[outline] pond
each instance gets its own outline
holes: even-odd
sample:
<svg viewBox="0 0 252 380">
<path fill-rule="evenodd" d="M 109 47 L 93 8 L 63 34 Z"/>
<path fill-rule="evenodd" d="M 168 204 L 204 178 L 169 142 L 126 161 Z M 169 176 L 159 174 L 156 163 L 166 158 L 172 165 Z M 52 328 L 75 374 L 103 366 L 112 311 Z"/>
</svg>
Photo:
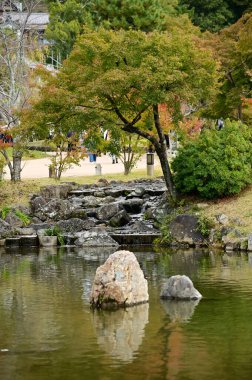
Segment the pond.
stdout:
<svg viewBox="0 0 252 380">
<path fill-rule="evenodd" d="M 252 378 L 252 257 L 247 254 L 230 254 L 198 250 L 190 251 L 170 251 L 154 252 L 146 246 L 140 253 L 133 249 L 149 282 L 150 303 L 114 312 L 105 311 L 93 312 L 89 306 L 89 295 L 96 268 L 114 251 L 69 248 L 16 251 L 0 250 L 0 380 L 84 380 L 144 379 L 195 380 L 218 379 L 227 380 Z M 187 274 L 193 281 L 195 286 L 205 297 L 199 302 L 176 303 L 159 300 L 160 287 L 169 276 L 174 274 Z"/>
</svg>

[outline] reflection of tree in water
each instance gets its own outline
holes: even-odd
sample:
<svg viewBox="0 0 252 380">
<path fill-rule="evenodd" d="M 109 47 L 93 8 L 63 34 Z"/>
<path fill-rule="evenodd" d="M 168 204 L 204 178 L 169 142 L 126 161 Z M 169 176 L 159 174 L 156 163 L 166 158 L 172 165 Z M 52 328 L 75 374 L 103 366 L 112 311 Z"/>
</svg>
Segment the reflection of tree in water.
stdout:
<svg viewBox="0 0 252 380">
<path fill-rule="evenodd" d="M 96 332 L 98 344 L 112 357 L 127 362 L 132 361 L 142 342 L 144 335 L 145 326 L 148 322 L 149 310 L 149 304 L 143 304 L 125 309 L 120 309 L 112 312 L 104 311 L 95 311 L 93 314 L 93 324 Z"/>
</svg>

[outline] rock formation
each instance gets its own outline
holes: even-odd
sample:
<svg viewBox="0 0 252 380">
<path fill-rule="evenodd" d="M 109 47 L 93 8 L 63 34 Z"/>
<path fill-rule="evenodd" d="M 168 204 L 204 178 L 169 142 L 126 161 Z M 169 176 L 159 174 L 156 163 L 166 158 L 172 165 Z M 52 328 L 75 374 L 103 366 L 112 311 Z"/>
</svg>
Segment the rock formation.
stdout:
<svg viewBox="0 0 252 380">
<path fill-rule="evenodd" d="M 149 298 L 148 291 L 148 285 L 143 273 L 135 256 L 132 252 L 126 251 L 117 251 L 109 256 L 105 263 L 97 269 L 91 292 L 90 301 L 92 306 L 98 308 L 109 308 L 131 306 L 142 303 L 148 302 Z"/>
<path fill-rule="evenodd" d="M 195 289 L 192 282 L 189 277 L 188 277 L 184 275 L 177 275 L 170 277 L 165 285 L 161 291 L 160 297 L 163 299 L 169 299 L 194 300 L 202 298 L 202 296 L 197 289 Z"/>
</svg>

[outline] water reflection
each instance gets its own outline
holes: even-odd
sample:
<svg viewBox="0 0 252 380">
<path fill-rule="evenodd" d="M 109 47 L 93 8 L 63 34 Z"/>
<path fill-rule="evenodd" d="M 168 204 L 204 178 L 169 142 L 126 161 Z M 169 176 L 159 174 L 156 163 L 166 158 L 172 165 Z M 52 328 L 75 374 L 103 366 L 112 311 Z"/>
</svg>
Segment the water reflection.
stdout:
<svg viewBox="0 0 252 380">
<path fill-rule="evenodd" d="M 146 248 L 136 253 L 149 283 L 150 303 L 114 312 L 91 312 L 89 302 L 90 288 L 97 268 L 111 253 L 102 248 L 98 250 L 69 247 L 63 247 L 49 251 L 27 248 L 16 250 L 4 249 L 0 246 L 0 350 L 10 350 L 0 352 L 0 379 L 7 380 L 59 380 L 78 380 L 83 379 L 136 380 L 157 379 L 182 380 L 186 379 L 201 380 L 215 379 L 232 380 L 238 377 L 243 380 L 250 380 L 252 371 L 251 359 L 252 355 L 251 339 L 252 333 L 252 254 L 191 251 L 181 251 L 151 252 Z M 204 299 L 197 305 L 198 301 L 177 303 L 169 300 L 163 301 L 159 300 L 160 288 L 170 275 L 184 274 L 189 276 L 199 291 L 204 295 Z"/>
<path fill-rule="evenodd" d="M 50 255 L 56 255 L 58 252 L 58 248 L 55 246 L 49 246 L 47 247 L 40 247 L 39 250 L 39 258 L 43 258 L 43 256 Z"/>
<path fill-rule="evenodd" d="M 162 305 L 166 312 L 169 316 L 171 320 L 171 322 L 180 322 L 184 323 L 189 321 L 193 315 L 195 308 L 201 300 L 197 299 L 199 300 L 182 301 L 184 300 L 161 300 Z"/>
<path fill-rule="evenodd" d="M 87 261 L 92 261 L 92 262 L 96 261 L 102 263 L 106 261 L 110 254 L 112 254 L 118 250 L 119 250 L 119 248 L 111 247 L 104 247 L 100 248 L 94 247 L 80 247 L 82 248 L 74 247 L 74 252 L 79 256 L 77 257 L 81 257 Z"/>
<path fill-rule="evenodd" d="M 92 320 L 97 337 L 97 341 L 100 347 L 112 357 L 127 362 L 132 361 L 143 340 L 145 327 L 148 322 L 149 312 L 149 304 L 144 304 L 124 309 L 120 309 L 113 312 L 103 311 L 98 311 L 94 312 Z"/>
</svg>

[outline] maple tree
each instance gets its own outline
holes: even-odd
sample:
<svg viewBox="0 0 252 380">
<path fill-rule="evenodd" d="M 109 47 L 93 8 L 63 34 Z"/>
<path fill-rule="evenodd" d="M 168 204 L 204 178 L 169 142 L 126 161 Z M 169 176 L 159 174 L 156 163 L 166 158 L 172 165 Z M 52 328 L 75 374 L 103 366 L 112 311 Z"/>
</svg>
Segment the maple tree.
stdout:
<svg viewBox="0 0 252 380">
<path fill-rule="evenodd" d="M 239 21 L 227 28 L 222 30 L 219 34 L 210 35 L 206 35 L 208 45 L 212 46 L 215 56 L 221 63 L 220 69 L 221 73 L 221 85 L 219 94 L 216 98 L 212 113 L 216 117 L 229 117 L 241 120 L 245 122 L 251 122 L 251 118 L 246 110 L 250 105 L 249 100 L 252 95 L 252 86 L 251 82 L 252 72 L 252 51 L 251 47 L 252 33 L 252 14 L 247 13 Z"/>
<path fill-rule="evenodd" d="M 180 108 L 174 105 L 184 102 L 195 104 L 202 103 L 204 99 L 211 97 L 216 84 L 216 66 L 209 51 L 203 49 L 189 36 L 176 29 L 168 34 L 155 32 L 149 34 L 139 31 L 112 31 L 101 29 L 97 31 L 86 30 L 79 40 L 69 58 L 64 64 L 57 77 L 52 77 L 42 92 L 40 101 L 33 108 L 33 118 L 43 131 L 46 125 L 58 127 L 69 127 L 75 130 L 92 130 L 92 137 L 100 138 L 100 128 L 117 128 L 122 131 L 137 135 L 147 140 L 155 149 L 160 161 L 167 187 L 171 197 L 175 199 L 175 191 L 168 159 L 164 131 L 160 119 L 159 104 L 167 104 L 173 118 Z M 149 122 L 142 123 L 143 119 Z"/>
</svg>

